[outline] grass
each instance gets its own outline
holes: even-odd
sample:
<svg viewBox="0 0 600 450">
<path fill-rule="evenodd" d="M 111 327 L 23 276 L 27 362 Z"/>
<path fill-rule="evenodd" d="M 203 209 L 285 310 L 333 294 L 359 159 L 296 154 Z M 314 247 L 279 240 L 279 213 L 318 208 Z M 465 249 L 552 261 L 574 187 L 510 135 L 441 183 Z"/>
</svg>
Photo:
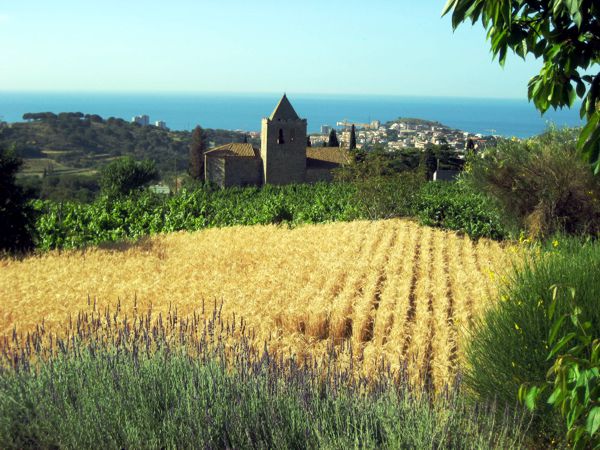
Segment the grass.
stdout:
<svg viewBox="0 0 600 450">
<path fill-rule="evenodd" d="M 597 305 L 600 298 L 600 284 L 597 277 L 600 272 L 600 244 L 594 241 L 584 242 L 577 238 L 560 237 L 550 240 L 545 249 L 539 244 L 534 247 L 533 255 L 526 259 L 524 264 L 516 268 L 500 291 L 500 301 L 477 320 L 467 350 L 466 381 L 470 391 L 480 399 L 495 399 L 502 405 L 513 405 L 520 386 L 524 383 L 543 384 L 553 361 L 547 359 L 549 352 L 548 338 L 552 324 L 548 317 L 555 285 L 557 298 L 557 316 L 567 313 L 572 289 L 577 307 L 581 309 L 582 321 L 590 321 L 591 327 L 588 331 L 594 338 L 600 335 L 600 310 Z M 549 411 L 548 405 L 544 408 L 545 401 L 541 401 L 539 413 L 541 420 L 537 426 L 547 437 L 556 438 L 561 427 L 557 426 L 556 413 Z M 558 337 L 572 330 L 568 319 L 559 330 Z"/>
<path fill-rule="evenodd" d="M 435 397 L 430 392 L 412 389 L 384 366 L 368 380 L 355 377 L 349 368 L 338 366 L 339 353 L 332 346 L 324 358 L 303 363 L 292 357 L 276 356 L 253 345 L 252 332 L 239 317 L 226 317 L 217 311 L 204 319 L 198 314 L 185 319 L 172 310 L 165 316 L 137 313 L 127 316 L 121 311 L 100 310 L 91 305 L 91 309 L 65 324 L 65 339 L 56 338 L 43 323 L 25 337 L 16 333 L 0 341 L 0 447 L 5 448 L 165 448 L 182 447 L 215 448 L 491 448 L 506 449 L 523 447 L 527 418 L 498 410 L 492 405 L 469 405 L 462 400 L 456 385 Z"/>
<path fill-rule="evenodd" d="M 0 258 L 0 297 L 4 301 L 0 319 L 0 334 L 10 335 L 14 327 L 23 332 L 32 331 L 43 320 L 47 328 L 60 332 L 74 312 L 86 310 L 88 295 L 100 307 L 112 306 L 121 300 L 123 311 L 133 313 L 135 298 L 140 309 L 166 314 L 171 304 L 182 317 L 202 308 L 205 317 L 212 314 L 213 305 L 222 305 L 223 315 L 244 317 L 255 333 L 256 344 L 266 343 L 273 354 L 295 354 L 300 360 L 327 354 L 328 346 L 352 345 L 352 355 L 346 355 L 348 365 L 353 362 L 357 372 L 368 375 L 378 368 L 383 358 L 396 373 L 407 366 L 409 380 L 415 385 L 430 384 L 441 390 L 454 378 L 464 351 L 463 334 L 475 316 L 488 307 L 495 294 L 495 280 L 508 264 L 510 251 L 498 242 L 482 239 L 476 242 L 452 232 L 421 226 L 409 220 L 393 219 L 373 222 L 361 221 L 295 227 L 273 226 L 234 227 L 155 236 L 134 244 L 118 244 L 78 251 L 50 252 L 20 259 Z"/>
</svg>

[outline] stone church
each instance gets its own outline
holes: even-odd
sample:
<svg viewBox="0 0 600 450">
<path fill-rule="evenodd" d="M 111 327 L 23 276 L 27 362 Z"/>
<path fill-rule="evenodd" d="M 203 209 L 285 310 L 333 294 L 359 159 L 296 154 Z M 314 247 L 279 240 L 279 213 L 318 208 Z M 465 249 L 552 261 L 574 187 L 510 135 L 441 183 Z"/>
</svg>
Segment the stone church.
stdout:
<svg viewBox="0 0 600 450">
<path fill-rule="evenodd" d="M 230 143 L 205 152 L 205 180 L 222 187 L 273 184 L 281 184 L 329 181 L 333 179 L 332 170 L 346 163 L 348 156 L 345 149 L 333 147 L 307 147 L 307 121 L 298 116 L 285 94 L 284 94 L 271 115 L 262 120 L 261 137 L 261 145 L 259 149 L 248 143 Z"/>
</svg>

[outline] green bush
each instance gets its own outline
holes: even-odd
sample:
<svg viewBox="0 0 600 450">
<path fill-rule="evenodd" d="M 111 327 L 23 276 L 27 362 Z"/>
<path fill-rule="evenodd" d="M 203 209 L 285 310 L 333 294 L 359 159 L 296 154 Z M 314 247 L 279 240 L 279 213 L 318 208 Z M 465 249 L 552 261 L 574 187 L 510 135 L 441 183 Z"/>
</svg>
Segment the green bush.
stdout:
<svg viewBox="0 0 600 450">
<path fill-rule="evenodd" d="M 200 188 L 192 191 L 184 190 L 173 196 L 164 197 L 147 192 L 117 197 L 104 196 L 89 204 L 68 202 L 36 201 L 34 205 L 39 214 L 36 224 L 37 244 L 39 249 L 76 248 L 106 242 L 139 238 L 145 235 L 182 230 L 192 231 L 212 227 L 281 223 L 293 225 L 364 219 L 416 216 L 424 224 L 462 231 L 473 237 L 503 238 L 506 234 L 499 224 L 498 214 L 484 196 L 455 183 L 426 183 L 419 172 L 407 172 L 394 176 L 378 176 L 350 183 L 328 183 L 220 189 Z"/>
<path fill-rule="evenodd" d="M 106 196 L 113 197 L 120 196 L 124 196 L 142 188 L 153 181 L 158 180 L 159 174 L 155 164 L 152 160 L 137 161 L 130 157 L 123 157 L 113 161 L 101 169 L 100 185 L 102 193 Z"/>
<path fill-rule="evenodd" d="M 413 216 L 415 212 L 415 206 L 421 190 L 426 181 L 421 171 L 406 171 L 395 175 L 367 177 L 362 180 L 355 182 L 357 202 L 363 216 L 371 220 L 388 218 Z"/>
<path fill-rule="evenodd" d="M 566 314 L 556 315 L 558 286 L 554 286 L 553 302 L 550 306 L 548 318 L 551 323 L 551 330 L 547 341 L 551 347 L 548 358 L 553 364 L 547 375 L 548 380 L 544 384 L 522 385 L 519 391 L 519 400 L 535 411 L 537 401 L 545 391 L 552 390 L 547 402 L 565 418 L 567 440 L 575 449 L 600 448 L 600 407 L 598 403 L 600 399 L 600 339 L 592 330 L 593 326 L 577 305 L 575 289 L 571 289 L 571 303 Z M 561 329 L 566 324 L 568 328 L 561 333 Z"/>
<path fill-rule="evenodd" d="M 591 325 L 590 334 L 600 336 L 600 310 L 598 303 L 600 296 L 600 284 L 597 279 L 600 272 L 600 242 L 583 243 L 578 239 L 564 237 L 554 240 L 554 245 L 527 259 L 523 265 L 516 266 L 506 285 L 501 288 L 497 305 L 487 311 L 475 324 L 466 353 L 467 358 L 466 383 L 472 393 L 479 399 L 495 399 L 503 405 L 514 406 L 521 384 L 543 384 L 553 362 L 547 359 L 550 352 L 548 338 L 552 324 L 549 318 L 553 297 L 552 286 L 558 286 L 556 314 L 561 315 L 569 311 L 570 300 L 569 292 L 571 288 L 577 292 L 576 303 Z M 544 429 L 549 434 L 556 433 L 559 428 L 556 416 L 548 407 L 540 409 L 540 429 Z M 561 328 L 557 333 L 562 334 L 567 330 Z"/>
<path fill-rule="evenodd" d="M 486 237 L 496 239 L 501 239 L 507 236 L 507 231 L 503 226 L 499 212 L 486 196 L 473 190 L 463 183 L 434 182 L 425 184 L 420 191 L 414 209 L 420 222 L 425 225 L 441 227 L 464 232 L 474 238 Z"/>
<path fill-rule="evenodd" d="M 600 177 L 594 176 L 589 165 L 583 161 L 576 148 L 577 130 L 558 130 L 552 129 L 543 134 L 525 141 L 501 141 L 496 148 L 488 149 L 481 155 L 476 155 L 470 158 L 466 179 L 478 189 L 494 198 L 504 211 L 504 217 L 514 223 L 520 228 L 525 228 L 533 236 L 547 236 L 559 232 L 571 234 L 593 234 L 600 231 Z"/>
<path fill-rule="evenodd" d="M 44 250 L 59 248 L 76 248 L 106 242 L 139 238 L 145 235 L 182 230 L 192 231 L 212 227 L 279 223 L 286 222 L 291 224 L 314 223 L 354 219 L 362 216 L 354 198 L 355 188 L 349 184 L 316 184 L 309 185 L 267 186 L 263 188 L 198 189 L 193 191 L 182 191 L 176 195 L 165 198 L 148 192 L 115 198 L 103 197 L 90 204 L 83 204 L 67 202 L 63 203 L 37 201 L 33 204 L 40 213 L 36 225 L 38 236 L 37 246 Z"/>
<path fill-rule="evenodd" d="M 23 163 L 13 150 L 6 150 L 0 147 L 0 252 L 21 252 L 29 250 L 33 247 L 33 210 L 29 204 L 28 193 L 16 183 L 16 174 Z"/>
</svg>

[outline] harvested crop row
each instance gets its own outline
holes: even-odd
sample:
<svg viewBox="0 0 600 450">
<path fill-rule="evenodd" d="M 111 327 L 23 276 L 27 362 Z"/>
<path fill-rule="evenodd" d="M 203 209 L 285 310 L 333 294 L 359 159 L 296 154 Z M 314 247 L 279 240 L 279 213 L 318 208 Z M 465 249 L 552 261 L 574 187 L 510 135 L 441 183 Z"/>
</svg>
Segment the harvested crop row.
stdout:
<svg viewBox="0 0 600 450">
<path fill-rule="evenodd" d="M 0 259 L 0 334 L 9 335 L 15 327 L 21 332 L 34 329 L 43 319 L 46 327 L 60 332 L 69 317 L 88 308 L 88 295 L 99 307 L 113 307 L 120 299 L 124 313 L 136 304 L 143 312 L 151 306 L 154 316 L 167 313 L 171 304 L 181 317 L 196 312 L 210 315 L 214 305 L 221 305 L 223 317 L 243 317 L 254 332 L 258 343 L 266 342 L 272 350 L 301 355 L 324 356 L 328 343 L 351 345 L 354 362 L 362 362 L 362 369 L 368 372 L 385 360 L 394 370 L 407 365 L 412 381 L 419 383 L 427 380 L 440 388 L 455 372 L 462 349 L 461 336 L 473 316 L 481 311 L 496 290 L 491 274 L 498 274 L 508 261 L 507 251 L 497 242 L 480 240 L 475 246 L 468 238 L 449 232 L 419 226 L 411 221 L 394 219 L 374 222 L 363 221 L 305 226 L 292 229 L 279 226 L 236 227 L 156 236 L 134 244 L 122 244 L 79 251 L 52 252 L 19 260 Z"/>
</svg>

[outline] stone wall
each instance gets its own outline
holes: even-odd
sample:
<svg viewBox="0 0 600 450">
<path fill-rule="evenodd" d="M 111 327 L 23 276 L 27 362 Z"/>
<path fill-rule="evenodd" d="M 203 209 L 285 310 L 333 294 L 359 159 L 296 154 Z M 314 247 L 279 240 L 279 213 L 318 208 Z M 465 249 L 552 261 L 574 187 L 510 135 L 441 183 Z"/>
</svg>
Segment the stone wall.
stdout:
<svg viewBox="0 0 600 450">
<path fill-rule="evenodd" d="M 264 118 L 262 122 L 261 145 L 261 155 L 263 162 L 264 183 L 273 184 L 303 183 L 305 179 L 306 169 L 306 129 L 307 125 L 305 119 L 290 120 L 278 119 L 272 120 Z M 283 143 L 279 142 L 279 136 L 283 136 Z"/>
<path fill-rule="evenodd" d="M 205 159 L 205 178 L 208 182 L 213 183 L 221 187 L 225 187 L 225 158 L 221 157 L 208 157 L 208 155 Z"/>
<path fill-rule="evenodd" d="M 232 158 L 226 158 L 225 185 L 228 186 L 258 186 L 262 184 L 262 161 L 258 158 L 250 158 L 234 157 Z"/>
</svg>

